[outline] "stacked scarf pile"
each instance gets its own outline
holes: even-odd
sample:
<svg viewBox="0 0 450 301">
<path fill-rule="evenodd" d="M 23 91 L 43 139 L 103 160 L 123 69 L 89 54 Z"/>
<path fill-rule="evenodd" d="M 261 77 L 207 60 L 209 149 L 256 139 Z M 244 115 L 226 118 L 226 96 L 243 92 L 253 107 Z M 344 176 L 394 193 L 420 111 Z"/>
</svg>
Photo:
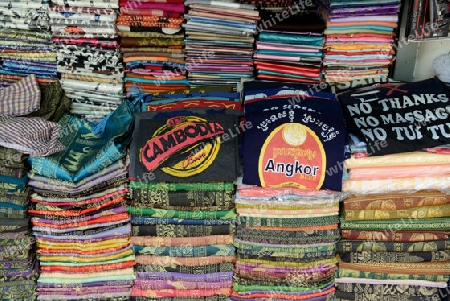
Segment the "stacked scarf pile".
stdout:
<svg viewBox="0 0 450 301">
<path fill-rule="evenodd" d="M 136 254 L 136 280 L 132 292 L 133 300 L 192 300 L 225 301 L 231 292 L 232 282 L 235 259 L 235 248 L 233 244 L 236 214 L 234 206 L 235 181 L 237 177 L 238 133 L 225 132 L 229 129 L 235 130 L 240 112 L 237 100 L 238 95 L 229 91 L 221 91 L 221 87 L 208 87 L 201 89 L 194 89 L 176 92 L 171 100 L 168 94 L 153 95 L 154 102 L 145 103 L 144 112 L 136 117 L 136 128 L 131 145 L 130 190 L 131 205 L 128 209 L 132 216 L 133 232 L 132 241 Z M 156 98 L 165 99 L 165 104 L 157 104 Z M 234 99 L 226 101 L 219 97 Z M 227 90 L 234 90 L 231 85 Z"/>
<path fill-rule="evenodd" d="M 30 222 L 27 212 L 29 201 L 28 173 L 29 168 L 28 159 L 29 155 L 38 154 L 45 156 L 63 150 L 64 146 L 57 141 L 59 126 L 57 122 L 70 105 L 69 101 L 63 94 L 58 82 L 51 83 L 40 87 L 35 75 L 30 75 L 0 91 L 0 116 L 2 120 L 0 135 L 0 258 L 0 300 L 34 300 L 36 296 L 36 280 L 38 275 L 33 237 L 30 230 Z"/>
<path fill-rule="evenodd" d="M 123 100 L 123 81 L 124 69 L 117 39 L 117 31 L 115 25 L 117 17 L 118 0 L 109 1 L 93 0 L 95 1 L 77 0 L 66 1 L 62 0 L 55 0 L 49 8 L 50 22 L 57 54 L 57 70 L 60 75 L 60 81 L 67 95 L 73 102 L 71 109 L 72 114 L 94 121 L 100 120 L 118 107 Z"/>
<path fill-rule="evenodd" d="M 56 64 L 56 57 L 51 39 L 51 33 L 49 29 L 48 5 L 48 1 L 41 1 L 33 2 L 16 0 L 18 1 L 0 1 L 0 89 L 12 84 L 31 74 L 35 74 L 41 83 L 57 81 Z"/>
<path fill-rule="evenodd" d="M 297 3 L 294 1 L 283 1 L 283 3 L 275 6 L 272 1 L 267 1 L 272 5 L 266 4 L 262 4 L 261 11 L 261 20 L 258 28 L 259 34 L 256 45 L 255 59 L 255 63 L 258 79 L 262 79 L 282 81 L 311 83 L 320 82 L 322 78 L 321 71 L 324 38 L 323 33 L 325 26 L 323 22 L 316 13 L 317 8 L 314 5 L 308 6 L 303 3 Z"/>
<path fill-rule="evenodd" d="M 270 299 L 291 300 L 325 300 L 334 293 L 334 274 L 337 270 L 337 261 L 335 253 L 335 244 L 339 237 L 338 221 L 339 201 L 340 193 L 330 192 L 248 187 L 244 186 L 238 187 L 236 199 L 236 205 L 239 225 L 237 229 L 235 243 L 238 253 L 231 300 L 266 300 Z"/>
<path fill-rule="evenodd" d="M 305 85 L 262 82 L 244 83 L 245 119 L 253 125 L 244 134 L 243 167 L 243 177 L 236 194 L 236 205 L 238 216 L 238 225 L 235 242 L 238 254 L 231 300 L 327 300 L 334 292 L 334 275 L 337 270 L 336 243 L 339 239 L 338 221 L 339 201 L 341 197 L 342 171 L 335 174 L 326 171 L 343 159 L 345 132 L 342 111 L 333 94 L 324 92 L 319 96 L 308 95 Z"/>
<path fill-rule="evenodd" d="M 181 26 L 184 21 L 184 7 L 183 0 L 153 0 L 149 1 L 129 0 L 120 0 L 120 13 L 117 22 L 117 26 L 121 40 L 123 58 L 126 68 L 125 86 L 127 94 L 131 96 L 137 95 L 141 92 L 146 94 L 156 92 L 183 89 L 188 87 L 186 78 L 183 30 Z"/>
<path fill-rule="evenodd" d="M 259 19 L 259 13 L 252 4 L 240 4 L 235 1 L 228 2 L 203 0 L 186 0 L 185 4 L 189 9 L 186 16 L 187 22 L 183 25 L 186 30 L 186 67 L 188 71 L 188 77 L 190 85 L 203 85 L 234 84 L 239 91 L 241 79 L 247 80 L 253 77 L 253 51 L 254 35 L 256 31 L 256 24 Z"/>
<path fill-rule="evenodd" d="M 341 300 L 447 300 L 450 275 L 450 246 L 449 242 L 450 202 L 448 168 L 450 161 L 447 146 L 440 145 L 449 143 L 446 133 L 434 129 L 445 128 L 439 124 L 448 121 L 448 113 L 445 109 L 450 98 L 445 92 L 444 85 L 435 78 L 420 82 L 401 84 L 383 84 L 354 90 L 338 95 L 345 109 L 349 130 L 355 135 L 350 141 L 351 158 L 345 160 L 345 168 L 349 170 L 342 188 L 348 194 L 343 202 L 341 222 L 342 239 L 337 246 L 340 258 L 336 297 Z M 354 109 L 361 105 L 365 113 Z M 370 133 L 384 139 L 376 140 Z M 371 127 L 379 122 L 376 128 Z"/>
<path fill-rule="evenodd" d="M 31 205 L 28 211 L 31 216 L 33 234 L 36 240 L 37 254 L 40 266 L 40 274 L 37 282 L 38 300 L 128 300 L 135 277 L 133 268 L 135 259 L 130 240 L 131 230 L 130 217 L 126 210 L 127 172 L 126 148 L 133 130 L 135 107 L 126 100 L 113 113 L 99 123 L 93 123 L 71 115 L 64 115 L 59 122 L 61 129 L 59 140 L 65 146 L 65 150 L 47 157 L 29 156 L 32 167 L 29 184 L 32 188 L 30 199 Z"/>
<path fill-rule="evenodd" d="M 0 154 L 1 165 L 0 170 L 0 283 L 0 300 L 24 299 L 31 300 L 36 297 L 36 290 L 37 268 L 35 263 L 34 240 L 31 234 L 29 222 L 27 215 L 28 202 L 27 169 L 27 155 L 13 149 L 0 147 Z"/>
<path fill-rule="evenodd" d="M 325 32 L 326 40 L 324 48 L 326 53 L 323 63 L 326 68 L 325 77 L 327 82 L 344 82 L 369 78 L 374 79 L 385 79 L 388 75 L 388 70 L 395 56 L 393 47 L 395 32 L 398 22 L 399 0 L 375 1 L 356 1 L 322 0 L 322 14 L 327 26 Z"/>
</svg>

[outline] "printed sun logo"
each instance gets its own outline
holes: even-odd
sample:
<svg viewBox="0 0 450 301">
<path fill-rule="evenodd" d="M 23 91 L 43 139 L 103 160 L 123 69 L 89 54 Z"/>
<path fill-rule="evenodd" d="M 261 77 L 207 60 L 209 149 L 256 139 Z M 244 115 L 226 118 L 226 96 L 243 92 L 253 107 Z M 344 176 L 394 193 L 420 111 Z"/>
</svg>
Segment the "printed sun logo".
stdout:
<svg viewBox="0 0 450 301">
<path fill-rule="evenodd" d="M 155 131 L 149 141 L 140 149 L 140 159 L 148 171 L 155 171 L 158 167 L 162 171 L 174 177 L 189 177 L 200 173 L 207 169 L 215 160 L 220 149 L 220 137 L 225 131 L 221 124 L 217 122 L 208 122 L 208 120 L 195 116 L 178 116 L 168 119 L 166 123 Z"/>
</svg>

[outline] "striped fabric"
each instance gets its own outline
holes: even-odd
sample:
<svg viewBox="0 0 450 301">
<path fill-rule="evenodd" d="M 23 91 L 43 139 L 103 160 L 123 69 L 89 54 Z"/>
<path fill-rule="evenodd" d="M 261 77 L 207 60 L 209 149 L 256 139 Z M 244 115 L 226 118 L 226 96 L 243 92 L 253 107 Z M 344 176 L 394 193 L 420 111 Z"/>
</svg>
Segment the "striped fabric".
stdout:
<svg viewBox="0 0 450 301">
<path fill-rule="evenodd" d="M 32 74 L 27 77 L 23 79 L 15 84 L 8 87 L 0 91 L 0 115 L 18 116 L 26 115 L 39 109 L 40 107 L 41 92 L 38 84 L 36 78 L 36 74 Z"/>
<path fill-rule="evenodd" d="M 58 140 L 60 125 L 56 123 L 48 121 L 39 117 L 29 117 L 31 118 L 20 117 L 0 116 L 0 145 L 4 147 L 11 148 L 33 156 L 46 156 L 63 150 L 66 148 Z"/>
</svg>

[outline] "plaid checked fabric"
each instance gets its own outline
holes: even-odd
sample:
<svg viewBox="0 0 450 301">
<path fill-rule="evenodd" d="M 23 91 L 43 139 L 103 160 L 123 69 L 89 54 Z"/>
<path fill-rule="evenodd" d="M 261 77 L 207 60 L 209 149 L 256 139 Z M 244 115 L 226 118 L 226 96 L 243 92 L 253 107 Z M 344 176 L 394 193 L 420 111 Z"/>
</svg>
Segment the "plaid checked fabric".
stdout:
<svg viewBox="0 0 450 301">
<path fill-rule="evenodd" d="M 25 154 L 28 154 L 34 156 L 46 156 L 64 150 L 65 146 L 58 140 L 60 127 L 58 123 L 48 121 L 39 117 L 15 117 L 0 115 L 0 146 L 17 150 Z"/>
<path fill-rule="evenodd" d="M 36 74 L 32 74 L 27 77 L 23 79 L 15 84 L 8 87 L 0 91 L 0 115 L 17 116 L 21 116 L 26 115 L 39 109 L 40 108 L 41 92 L 38 84 L 36 78 Z"/>
</svg>

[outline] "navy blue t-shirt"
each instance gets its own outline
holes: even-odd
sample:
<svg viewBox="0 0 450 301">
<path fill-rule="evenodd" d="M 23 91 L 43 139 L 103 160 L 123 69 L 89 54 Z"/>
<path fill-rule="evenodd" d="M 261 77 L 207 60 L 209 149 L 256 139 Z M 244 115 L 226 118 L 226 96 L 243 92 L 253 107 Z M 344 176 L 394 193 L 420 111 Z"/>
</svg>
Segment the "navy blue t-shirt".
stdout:
<svg viewBox="0 0 450 301">
<path fill-rule="evenodd" d="M 317 98 L 305 99 L 298 104 L 292 105 L 288 98 L 280 99 L 267 99 L 245 104 L 245 119 L 253 126 L 245 131 L 243 183 L 265 187 L 293 187 L 303 189 L 326 189 L 338 191 L 342 190 L 342 180 L 344 153 L 344 148 L 346 132 L 342 110 L 338 102 L 334 100 Z"/>
</svg>

